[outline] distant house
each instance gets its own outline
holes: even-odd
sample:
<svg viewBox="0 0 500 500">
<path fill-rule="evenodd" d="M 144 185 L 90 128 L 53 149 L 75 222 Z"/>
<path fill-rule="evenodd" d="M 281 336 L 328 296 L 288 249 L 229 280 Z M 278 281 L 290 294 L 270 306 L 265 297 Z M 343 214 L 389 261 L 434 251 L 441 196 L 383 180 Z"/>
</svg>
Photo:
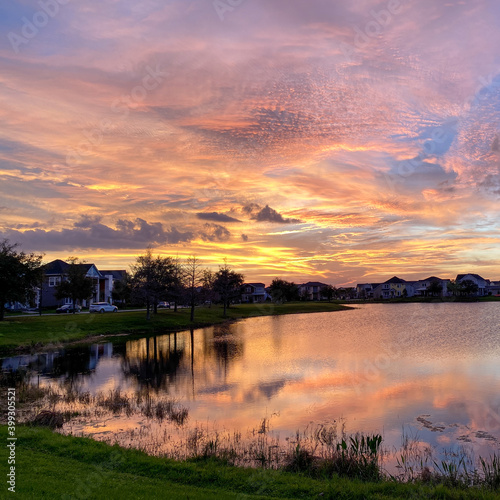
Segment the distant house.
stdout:
<svg viewBox="0 0 500 500">
<path fill-rule="evenodd" d="M 307 300 L 320 300 L 324 298 L 323 291 L 328 285 L 320 282 L 308 282 L 297 286 L 299 289 L 299 295 Z"/>
<path fill-rule="evenodd" d="M 441 291 L 437 295 L 441 297 L 445 297 L 449 295 L 447 286 L 451 281 L 448 279 L 442 279 L 438 277 L 432 276 L 431 277 L 421 280 L 414 282 L 414 295 L 417 296 L 426 296 L 424 297 L 435 295 L 432 291 L 433 285 L 435 286 L 436 284 L 441 287 Z"/>
<path fill-rule="evenodd" d="M 268 299 L 271 299 L 265 288 L 265 283 L 243 283 L 241 290 L 241 301 L 244 303 L 260 303 L 264 302 Z"/>
<path fill-rule="evenodd" d="M 500 295 L 500 281 L 490 281 L 490 283 L 486 288 L 486 294 L 489 295 Z"/>
<path fill-rule="evenodd" d="M 456 278 L 456 283 L 460 283 L 464 281 L 471 281 L 478 286 L 478 290 L 476 294 L 478 296 L 483 296 L 488 295 L 488 286 L 490 286 L 490 281 L 481 277 L 481 276 L 477 274 L 470 273 L 468 274 L 458 274 Z"/>
<path fill-rule="evenodd" d="M 373 291 L 373 297 L 376 299 L 388 299 L 408 296 L 408 291 L 405 292 L 407 282 L 395 276 L 383 283 L 378 285 Z"/>
<path fill-rule="evenodd" d="M 356 287 L 356 298 L 363 299 L 372 299 L 375 288 L 376 288 L 381 284 L 377 283 L 368 283 L 364 284 L 357 284 Z"/>
</svg>

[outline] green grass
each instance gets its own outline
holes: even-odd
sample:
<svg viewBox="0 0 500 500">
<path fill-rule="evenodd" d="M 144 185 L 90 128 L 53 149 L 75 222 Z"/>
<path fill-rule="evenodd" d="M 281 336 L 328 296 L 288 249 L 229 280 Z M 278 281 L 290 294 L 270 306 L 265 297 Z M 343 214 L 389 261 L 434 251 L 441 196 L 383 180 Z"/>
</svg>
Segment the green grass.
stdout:
<svg viewBox="0 0 500 500">
<path fill-rule="evenodd" d="M 180 309 L 176 312 L 168 309 L 162 309 L 147 322 L 145 312 L 126 312 L 99 314 L 75 314 L 57 316 L 9 317 L 0 323 L 0 352 L 5 352 L 19 346 L 26 347 L 54 343 L 76 341 L 95 336 L 109 336 L 124 333 L 154 334 L 216 324 L 229 320 L 259 316 L 314 312 L 337 311 L 349 308 L 334 303 L 320 302 L 297 302 L 280 305 L 268 304 L 250 304 L 232 306 L 227 312 L 227 318 L 223 317 L 222 307 L 218 306 L 196 308 L 195 323 L 190 323 L 190 309 Z"/>
<path fill-rule="evenodd" d="M 111 446 L 88 439 L 63 436 L 45 429 L 18 426 L 16 430 L 17 441 L 16 452 L 16 498 L 29 499 L 81 498 L 132 499 L 189 499 L 279 498 L 368 499 L 420 498 L 433 499 L 498 499 L 500 495 L 480 489 L 455 489 L 442 486 L 428 486 L 420 484 L 403 484 L 391 481 L 363 482 L 335 477 L 331 479 L 312 479 L 304 475 L 279 471 L 232 467 L 214 460 L 181 462 L 149 456 L 139 451 Z M 0 469 L 2 477 L 6 478 L 7 466 L 6 450 L 4 451 Z M 5 480 L 0 487 L 0 498 L 8 498 L 7 484 Z M 0 434 L 2 441 L 6 442 L 6 427 L 2 425 Z"/>
</svg>

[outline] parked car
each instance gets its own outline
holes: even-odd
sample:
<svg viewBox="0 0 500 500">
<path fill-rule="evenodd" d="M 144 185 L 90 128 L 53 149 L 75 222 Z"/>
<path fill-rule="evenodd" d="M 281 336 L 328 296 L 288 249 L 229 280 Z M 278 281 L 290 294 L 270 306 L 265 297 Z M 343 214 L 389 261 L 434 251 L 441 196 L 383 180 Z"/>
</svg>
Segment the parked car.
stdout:
<svg viewBox="0 0 500 500">
<path fill-rule="evenodd" d="M 56 313 L 71 313 L 75 312 L 78 313 L 81 311 L 81 307 L 77 305 L 75 306 L 74 306 L 70 304 L 66 304 L 56 309 Z"/>
<path fill-rule="evenodd" d="M 114 305 L 112 305 L 106 302 L 98 302 L 96 303 L 91 303 L 89 307 L 89 311 L 90 313 L 95 312 L 101 313 L 108 312 L 117 312 L 118 308 Z"/>
<path fill-rule="evenodd" d="M 160 308 L 170 308 L 170 303 L 165 301 L 162 301 L 158 303 L 157 307 Z"/>
</svg>

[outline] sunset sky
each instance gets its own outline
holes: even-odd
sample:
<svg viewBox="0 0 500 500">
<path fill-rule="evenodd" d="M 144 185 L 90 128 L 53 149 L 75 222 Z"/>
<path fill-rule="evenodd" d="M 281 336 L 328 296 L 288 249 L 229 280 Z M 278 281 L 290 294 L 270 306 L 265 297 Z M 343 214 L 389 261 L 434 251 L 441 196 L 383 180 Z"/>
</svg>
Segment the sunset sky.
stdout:
<svg viewBox="0 0 500 500">
<path fill-rule="evenodd" d="M 46 261 L 75 255 L 104 268 L 125 268 L 150 245 L 156 252 L 183 258 L 193 254 L 215 268 L 224 258 L 250 281 L 268 282 L 277 276 L 299 282 L 311 279 L 339 285 L 383 280 L 396 275 L 408 279 L 437 275 L 452 279 L 457 273 L 474 272 L 491 279 L 500 280 L 500 6 L 497 0 L 403 0 L 346 2 L 327 0 L 85 0 L 13 0 L 0 5 L 0 237 L 21 243 L 22 250 L 44 252 Z"/>
</svg>

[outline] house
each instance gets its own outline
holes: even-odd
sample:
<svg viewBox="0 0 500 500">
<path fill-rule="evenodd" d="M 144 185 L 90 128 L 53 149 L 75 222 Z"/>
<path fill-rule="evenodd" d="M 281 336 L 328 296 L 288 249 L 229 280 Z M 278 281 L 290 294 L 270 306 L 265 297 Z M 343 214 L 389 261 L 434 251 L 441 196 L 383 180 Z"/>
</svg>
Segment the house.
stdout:
<svg viewBox="0 0 500 500">
<path fill-rule="evenodd" d="M 270 299 L 270 297 L 266 290 L 264 283 L 243 283 L 241 290 L 241 303 L 260 303 L 264 302 L 268 299 Z"/>
<path fill-rule="evenodd" d="M 490 283 L 486 288 L 486 294 L 489 295 L 500 295 L 500 281 L 490 281 Z"/>
<path fill-rule="evenodd" d="M 364 284 L 357 284 L 356 287 L 356 298 L 361 299 L 372 299 L 373 297 L 373 293 L 376 287 L 377 287 L 381 284 L 378 283 L 368 283 Z"/>
<path fill-rule="evenodd" d="M 55 294 L 57 285 L 61 283 L 66 278 L 70 264 L 57 258 L 44 266 L 44 276 L 42 285 L 38 292 L 38 303 L 42 308 L 47 307 L 57 307 L 64 304 L 71 304 L 71 299 L 56 299 Z M 103 275 L 94 264 L 77 264 L 85 271 L 85 275 L 93 280 L 94 284 L 94 292 L 88 301 L 83 301 L 82 306 L 88 306 L 88 303 L 105 301 L 111 303 L 111 294 L 113 282 L 126 271 L 106 271 L 107 275 Z"/>
<path fill-rule="evenodd" d="M 466 281 L 471 281 L 478 286 L 478 290 L 476 294 L 478 296 L 483 296 L 488 295 L 488 286 L 490 286 L 490 281 L 483 278 L 477 274 L 470 273 L 468 274 L 459 274 L 456 278 L 456 282 L 459 283 Z"/>
<path fill-rule="evenodd" d="M 436 296 L 445 297 L 449 295 L 447 286 L 451 281 L 448 279 L 442 279 L 438 277 L 432 276 L 431 277 L 421 280 L 416 281 L 414 284 L 414 296 L 422 296 L 426 297 L 431 296 Z M 437 293 L 432 289 L 437 287 L 441 289 L 441 291 Z"/>
<path fill-rule="evenodd" d="M 307 300 L 320 300 L 323 298 L 325 298 L 322 293 L 323 289 L 329 285 L 319 282 L 306 282 L 308 283 L 298 285 L 299 291 L 299 295 Z"/>
<path fill-rule="evenodd" d="M 408 291 L 406 291 L 406 286 L 407 282 L 395 276 L 383 283 L 378 285 L 373 291 L 373 297 L 376 299 L 388 299 L 400 297 L 404 297 L 408 296 Z M 412 287 L 409 287 L 410 291 L 412 291 Z"/>
</svg>

